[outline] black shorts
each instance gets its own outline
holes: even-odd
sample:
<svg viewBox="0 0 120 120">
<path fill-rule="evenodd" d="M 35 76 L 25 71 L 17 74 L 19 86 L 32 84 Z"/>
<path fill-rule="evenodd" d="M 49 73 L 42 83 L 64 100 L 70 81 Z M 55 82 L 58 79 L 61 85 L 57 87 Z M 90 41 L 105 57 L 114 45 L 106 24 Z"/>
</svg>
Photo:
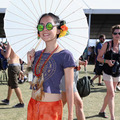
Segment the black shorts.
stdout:
<svg viewBox="0 0 120 120">
<path fill-rule="evenodd" d="M 8 66 L 8 86 L 12 87 L 10 88 L 13 89 L 18 87 L 18 76 L 20 72 L 20 66 Z"/>
<path fill-rule="evenodd" d="M 96 75 L 103 75 L 103 64 L 97 61 L 96 62 L 94 71 Z"/>
</svg>

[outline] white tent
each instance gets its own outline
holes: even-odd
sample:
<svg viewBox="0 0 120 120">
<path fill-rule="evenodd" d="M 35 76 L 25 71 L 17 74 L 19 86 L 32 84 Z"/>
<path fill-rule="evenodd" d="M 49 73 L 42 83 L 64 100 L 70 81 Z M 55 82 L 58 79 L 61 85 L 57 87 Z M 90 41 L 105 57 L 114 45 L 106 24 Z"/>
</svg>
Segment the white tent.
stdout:
<svg viewBox="0 0 120 120">
<path fill-rule="evenodd" d="M 81 0 L 83 4 L 83 6 L 85 13 L 90 14 L 120 14 L 120 0 Z"/>
<path fill-rule="evenodd" d="M 120 14 L 120 0 L 81 0 L 83 5 L 83 10 L 84 8 L 85 13 L 90 14 L 102 14 L 100 13 L 105 14 Z M 11 0 L 0 0 L 0 13 L 5 13 L 5 10 L 8 5 L 8 2 Z"/>
<path fill-rule="evenodd" d="M 89 14 L 89 37 L 90 39 L 90 35 L 91 21 L 91 15 L 94 14 L 120 14 L 120 0 L 81 0 L 83 5 L 83 7 L 85 14 Z"/>
</svg>

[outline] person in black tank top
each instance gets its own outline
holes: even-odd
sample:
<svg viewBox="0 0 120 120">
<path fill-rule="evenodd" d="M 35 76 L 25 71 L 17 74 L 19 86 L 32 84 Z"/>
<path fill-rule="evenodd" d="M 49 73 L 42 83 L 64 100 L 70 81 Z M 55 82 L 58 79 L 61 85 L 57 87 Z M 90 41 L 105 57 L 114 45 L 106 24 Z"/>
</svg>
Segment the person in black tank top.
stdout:
<svg viewBox="0 0 120 120">
<path fill-rule="evenodd" d="M 119 48 L 120 40 L 120 25 L 114 25 L 116 26 L 112 26 L 112 38 L 114 39 L 108 42 L 104 43 L 100 52 L 98 55 L 97 60 L 102 63 L 104 63 L 104 70 L 103 77 L 107 90 L 106 96 L 105 96 L 103 105 L 99 113 L 99 116 L 106 118 L 107 116 L 105 114 L 105 110 L 108 104 L 109 108 L 109 112 L 110 110 L 111 119 L 109 120 L 115 120 L 114 109 L 114 102 L 115 92 L 114 92 L 118 82 L 120 81 L 120 56 L 119 58 L 120 54 L 119 52 L 120 46 Z M 109 46 L 108 48 L 107 50 L 107 46 Z M 104 58 L 102 57 L 103 55 L 104 57 Z"/>
</svg>

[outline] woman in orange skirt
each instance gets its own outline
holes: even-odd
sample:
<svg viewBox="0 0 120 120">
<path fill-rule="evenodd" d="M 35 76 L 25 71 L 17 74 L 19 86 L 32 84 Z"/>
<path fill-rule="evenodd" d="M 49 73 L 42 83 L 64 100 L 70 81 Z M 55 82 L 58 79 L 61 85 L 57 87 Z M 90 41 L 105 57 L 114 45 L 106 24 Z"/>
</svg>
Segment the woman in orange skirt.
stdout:
<svg viewBox="0 0 120 120">
<path fill-rule="evenodd" d="M 29 51 L 27 55 L 28 61 L 28 71 L 32 70 L 33 72 L 33 79 L 31 83 L 32 95 L 28 105 L 28 109 L 27 120 L 62 120 L 62 115 L 63 107 L 61 99 L 60 88 L 59 86 L 61 81 L 62 76 L 65 75 L 66 91 L 67 100 L 68 108 L 68 120 L 73 120 L 73 87 L 74 69 L 75 65 L 72 54 L 67 50 L 64 50 L 59 47 L 57 43 L 57 38 L 65 36 L 68 32 L 68 29 L 66 25 L 65 26 L 65 21 L 59 19 L 59 17 L 51 13 L 47 13 L 49 14 L 43 14 L 40 19 L 38 23 L 37 30 L 38 28 L 38 37 L 45 41 L 46 47 L 44 50 L 37 51 L 33 50 Z"/>
</svg>

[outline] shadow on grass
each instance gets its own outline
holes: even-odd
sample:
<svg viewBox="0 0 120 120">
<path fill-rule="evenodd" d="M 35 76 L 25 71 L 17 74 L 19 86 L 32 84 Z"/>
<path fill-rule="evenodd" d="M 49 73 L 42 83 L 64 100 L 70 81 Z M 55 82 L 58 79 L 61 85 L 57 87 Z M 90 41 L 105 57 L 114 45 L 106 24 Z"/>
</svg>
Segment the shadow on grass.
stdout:
<svg viewBox="0 0 120 120">
<path fill-rule="evenodd" d="M 91 74 L 94 75 L 96 73 L 89 71 L 87 71 L 87 74 Z M 80 74 L 85 74 L 85 71 L 80 71 Z"/>
<path fill-rule="evenodd" d="M 102 89 L 104 88 L 91 88 L 91 93 L 100 92 L 106 92 L 106 88 Z"/>
<path fill-rule="evenodd" d="M 0 108 L 1 109 L 15 109 L 12 107 L 8 107 L 6 108 Z"/>
<path fill-rule="evenodd" d="M 94 118 L 97 117 L 101 117 L 98 115 L 94 115 L 92 116 L 86 117 L 86 119 Z"/>
<path fill-rule="evenodd" d="M 1 109 L 12 109 L 14 107 L 8 107 L 7 105 L 3 103 L 0 103 L 0 110 Z M 7 106 L 7 107 L 1 107 L 2 106 Z"/>
<path fill-rule="evenodd" d="M 84 117 L 87 119 L 98 117 L 101 117 L 98 115 L 92 115 L 94 116 Z M 76 118 L 72 120 L 77 120 L 77 118 Z"/>
<path fill-rule="evenodd" d="M 7 107 L 9 106 L 4 103 L 0 103 L 0 110 L 1 109 L 16 109 L 14 106 L 10 107 L 11 106 Z M 5 107 L 1 107 L 2 106 L 7 106 Z"/>
<path fill-rule="evenodd" d="M 7 85 L 9 83 L 0 83 L 0 85 Z"/>
</svg>

